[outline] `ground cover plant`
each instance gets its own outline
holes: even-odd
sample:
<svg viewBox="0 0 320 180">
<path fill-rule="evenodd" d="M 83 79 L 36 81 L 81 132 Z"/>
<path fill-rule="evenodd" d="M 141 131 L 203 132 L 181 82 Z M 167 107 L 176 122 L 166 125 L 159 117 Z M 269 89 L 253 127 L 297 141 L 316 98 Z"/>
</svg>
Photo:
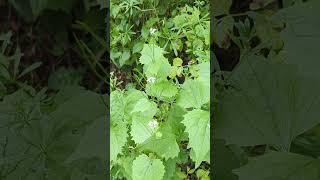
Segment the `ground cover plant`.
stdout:
<svg viewBox="0 0 320 180">
<path fill-rule="evenodd" d="M 185 179 L 209 179 L 210 157 L 210 69 L 209 37 L 210 31 L 209 1 L 193 1 L 183 0 L 177 1 L 129 0 L 123 1 L 111 0 L 110 9 L 110 33 L 111 59 L 113 63 L 111 66 L 110 107 L 111 175 L 112 179 L 154 180 Z"/>
<path fill-rule="evenodd" d="M 214 118 L 213 122 L 214 140 L 214 170 L 213 174 L 216 179 L 263 180 L 271 179 L 276 180 L 290 180 L 299 179 L 318 180 L 320 176 L 320 158 L 319 110 L 320 106 L 319 97 L 319 72 L 318 49 L 320 28 L 318 19 L 319 15 L 320 3 L 316 0 L 300 1 L 296 0 L 276 1 L 269 0 L 245 1 L 217 0 L 212 3 L 214 16 L 213 20 L 214 26 L 213 47 L 214 57 L 217 61 L 214 74 Z"/>
<path fill-rule="evenodd" d="M 86 1 L 26 0 L 5 0 L 0 2 L 0 180 L 54 180 L 71 180 L 106 179 L 106 134 L 106 123 L 107 107 L 105 103 L 108 101 L 106 84 L 107 80 L 106 51 L 106 4 L 102 1 Z"/>
</svg>

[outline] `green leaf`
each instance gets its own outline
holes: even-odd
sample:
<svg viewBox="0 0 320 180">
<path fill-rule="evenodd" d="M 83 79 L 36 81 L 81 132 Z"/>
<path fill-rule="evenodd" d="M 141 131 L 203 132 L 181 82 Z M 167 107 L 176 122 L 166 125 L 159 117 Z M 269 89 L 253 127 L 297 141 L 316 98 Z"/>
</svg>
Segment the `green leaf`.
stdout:
<svg viewBox="0 0 320 180">
<path fill-rule="evenodd" d="M 100 96 L 95 93 L 72 87 L 73 93 L 59 101 L 59 106 L 50 112 L 43 111 L 40 107 L 40 101 L 45 98 L 43 90 L 36 94 L 34 90 L 22 89 L 11 95 L 6 97 L 4 101 L 0 103 L 1 119 L 1 132 L 1 137 L 11 141 L 5 147 L 5 151 L 10 152 L 8 157 L 10 161 L 0 162 L 2 167 L 9 168 L 15 167 L 13 171 L 2 175 L 7 179 L 24 179 L 28 180 L 37 179 L 44 179 L 44 177 L 55 177 L 58 179 L 64 179 L 69 176 L 67 169 L 62 170 L 58 170 L 57 167 L 63 167 L 62 163 L 70 157 L 77 148 L 85 131 L 87 125 L 92 124 L 94 120 L 105 115 L 105 109 L 104 104 L 101 100 Z M 57 97 L 61 97 L 66 91 L 61 91 Z M 42 149 L 46 149 L 45 155 Z M 93 154 L 86 154 L 90 156 Z"/>
<path fill-rule="evenodd" d="M 118 158 L 117 163 L 121 165 L 122 168 L 120 169 L 122 173 L 125 177 L 126 179 L 131 180 L 132 180 L 132 168 L 133 162 L 136 158 L 137 157 L 136 154 L 130 153 L 129 155 L 120 157 Z"/>
<path fill-rule="evenodd" d="M 115 161 L 117 159 L 117 155 L 121 153 L 122 149 L 125 144 L 127 140 L 128 135 L 127 131 L 128 131 L 126 126 L 123 122 L 123 124 L 111 125 L 110 130 L 110 159 L 111 161 Z"/>
<path fill-rule="evenodd" d="M 154 83 L 148 83 L 146 86 L 146 93 L 150 96 L 152 96 L 157 98 L 160 100 L 169 100 L 173 98 L 178 92 L 178 88 L 172 82 L 168 81 L 158 81 Z"/>
<path fill-rule="evenodd" d="M 21 89 L 17 91 L 4 97 L 0 104 L 0 114 L 1 112 L 0 121 L 0 128 L 16 128 L 23 127 L 32 119 L 39 119 L 40 113 L 40 100 L 38 99 L 33 98 L 34 92 L 35 94 L 34 89 L 26 90 L 28 89 Z M 26 116 L 27 112 L 31 112 L 28 118 L 23 119 L 20 117 Z"/>
<path fill-rule="evenodd" d="M 199 80 L 187 79 L 184 83 L 182 89 L 179 94 L 177 98 L 177 104 L 184 108 L 201 108 L 201 106 L 209 102 L 210 96 L 210 88 L 207 87 L 208 83 L 205 83 Z"/>
<path fill-rule="evenodd" d="M 50 74 L 48 81 L 48 86 L 50 89 L 57 90 L 62 89 L 69 86 L 79 86 L 83 78 L 84 70 L 82 69 L 78 69 L 61 67 L 57 69 L 57 70 Z"/>
<path fill-rule="evenodd" d="M 275 26 L 276 21 L 280 21 L 281 20 L 277 19 L 274 20 L 270 17 L 257 12 L 250 12 L 249 17 L 253 19 L 254 21 L 254 27 L 256 32 L 255 33 L 259 38 L 261 40 L 261 44 L 265 44 L 268 45 L 275 42 L 280 36 L 279 37 L 279 32 L 274 28 Z"/>
<path fill-rule="evenodd" d="M 29 169 L 32 170 L 38 165 L 39 161 L 35 158 L 39 151 L 22 138 L 20 134 L 15 130 L 23 128 L 24 123 L 31 123 L 30 119 L 35 117 L 35 119 L 39 118 L 39 112 L 40 108 L 39 104 L 39 100 L 34 99 L 25 91 L 22 89 L 14 93 L 6 96 L 0 104 L 0 115 L 1 113 L 0 122 L 0 152 L 2 152 L 0 160 L 1 170 L 2 174 L 2 178 L 7 179 L 19 179 L 22 175 L 18 173 L 26 173 L 25 167 L 31 168 Z M 28 175 L 23 178 L 27 179 L 29 178 L 38 172 L 36 169 L 34 172 L 30 171 Z M 25 118 L 25 121 L 21 120 L 21 116 L 25 115 L 29 111 L 30 113 L 30 118 Z M 16 111 L 20 109 L 20 114 Z M 10 169 L 14 169 L 16 171 L 10 171 Z M 29 149 L 28 153 L 24 153 L 28 150 Z M 34 161 L 32 164 L 32 159 Z"/>
<path fill-rule="evenodd" d="M 139 43 L 135 43 L 132 50 L 134 52 L 132 53 L 137 53 L 141 52 L 142 48 L 143 50 L 144 43 L 142 42 L 137 42 Z"/>
<path fill-rule="evenodd" d="M 133 180 L 162 180 L 165 171 L 164 168 L 165 168 L 161 160 L 157 159 L 152 159 L 147 156 L 143 154 L 142 154 L 133 161 L 133 167 L 132 165 L 133 171 L 133 175 L 132 173 Z"/>
<path fill-rule="evenodd" d="M 9 2 L 16 10 L 18 14 L 28 22 L 33 21 L 34 19 L 34 18 L 30 4 L 30 2 L 26 0 L 9 0 Z"/>
<path fill-rule="evenodd" d="M 307 78 L 299 73 L 297 67 L 293 65 L 283 64 L 274 64 L 267 61 L 262 57 L 258 56 L 247 56 L 241 59 L 240 64 L 232 74 L 228 82 L 232 88 L 225 91 L 216 109 L 216 118 L 214 129 L 216 138 L 226 139 L 227 144 L 235 144 L 243 146 L 249 146 L 267 144 L 275 147 L 280 150 L 289 151 L 291 143 L 297 136 L 310 129 L 320 123 L 319 115 L 320 102 L 318 96 L 320 88 L 310 77 Z"/>
<path fill-rule="evenodd" d="M 74 0 L 62 1 L 64 0 L 11 0 L 8 2 L 10 2 L 22 18 L 29 22 L 33 22 L 40 16 L 43 11 L 48 9 L 55 10 L 62 10 L 66 12 L 66 13 L 70 13 L 70 12 L 74 6 L 76 1 Z"/>
<path fill-rule="evenodd" d="M 162 127 L 156 132 L 158 133 L 154 133 L 152 137 L 145 141 L 140 147 L 144 150 L 149 150 L 156 153 L 161 157 L 166 159 L 167 161 L 169 158 L 173 158 L 178 156 L 180 150 L 178 145 L 176 139 L 175 135 L 170 127 L 170 126 L 167 125 Z"/>
<path fill-rule="evenodd" d="M 217 178 L 217 179 L 236 180 L 238 179 L 236 175 L 232 172 L 232 170 L 238 168 L 242 165 L 247 163 L 247 160 L 245 154 L 241 148 L 233 145 L 229 146 L 226 146 L 224 141 L 217 139 L 213 139 L 214 144 L 213 145 L 213 149 L 210 150 L 214 153 L 214 157 L 213 161 L 214 165 L 213 172 L 213 176 Z"/>
<path fill-rule="evenodd" d="M 155 120 L 149 117 L 148 117 L 141 114 L 137 115 L 134 115 L 132 119 L 131 134 L 134 141 L 139 144 L 144 142 L 149 138 L 156 132 L 157 128 L 153 128 L 150 124 L 151 122 L 155 121 Z"/>
<path fill-rule="evenodd" d="M 304 133 L 304 134 L 299 136 L 293 141 L 290 152 L 301 154 L 308 156 L 314 157 L 318 157 L 320 156 L 320 152 L 317 150 L 320 149 L 320 136 L 319 132 L 320 128 L 320 125 L 318 125 L 308 132 L 312 132 L 310 133 Z"/>
<path fill-rule="evenodd" d="M 188 147 L 193 149 L 195 153 L 195 157 L 194 160 L 196 163 L 196 168 L 200 165 L 202 161 L 206 160 L 206 157 L 210 150 L 210 114 L 208 111 L 198 110 L 200 109 L 195 109 L 195 110 L 188 112 L 185 116 L 184 114 L 184 119 L 182 122 L 186 127 L 186 132 L 188 133 L 189 137 L 189 143 Z"/>
<path fill-rule="evenodd" d="M 213 34 L 213 40 L 220 48 L 224 48 L 227 49 L 230 45 L 230 34 L 233 32 L 234 20 L 232 17 L 224 17 L 223 20 L 219 21 L 216 21 L 214 25 L 214 29 L 216 29 Z"/>
<path fill-rule="evenodd" d="M 132 117 L 131 134 L 133 138 L 132 139 L 137 143 L 141 143 L 143 142 L 152 136 L 152 134 L 156 131 L 158 127 L 153 126 L 149 124 L 157 121 L 152 117 L 157 113 L 158 110 L 157 105 L 153 102 L 147 99 L 148 98 L 143 98 L 138 101 L 135 105 L 132 111 L 131 110 Z"/>
<path fill-rule="evenodd" d="M 320 65 L 319 61 L 315 60 L 319 53 L 319 49 L 317 47 L 320 42 L 320 24 L 318 19 L 320 6 L 320 2 L 315 0 L 300 4 L 281 10 L 274 18 L 283 20 L 286 24 L 286 28 L 281 34 L 281 35 L 285 42 L 284 47 L 284 51 L 286 56 L 285 59 L 287 63 L 294 64 L 298 65 L 299 69 L 305 74 L 312 77 L 319 76 L 319 72 L 317 67 Z"/>
<path fill-rule="evenodd" d="M 234 171 L 239 177 L 239 180 L 300 180 L 305 179 L 308 180 L 318 180 L 320 177 L 320 160 L 301 155 L 291 153 L 277 152 L 271 152 L 252 160 L 246 165 Z"/>
<path fill-rule="evenodd" d="M 1 49 L 1 53 L 3 56 L 8 46 L 11 42 L 12 32 L 10 31 L 6 32 L 8 33 L 4 33 L 0 34 L 0 41 L 2 41 Z"/>
<path fill-rule="evenodd" d="M 78 91 L 74 88 L 72 88 L 74 93 L 77 92 L 60 104 L 57 109 L 50 114 L 49 119 L 44 118 L 43 121 L 46 123 L 40 124 L 44 127 L 39 127 L 40 131 L 44 133 L 41 137 L 45 139 L 47 153 L 50 154 L 50 157 L 56 160 L 63 160 L 70 156 L 78 146 L 81 139 L 85 133 L 87 128 L 89 135 L 90 135 L 90 125 L 94 126 L 97 119 L 106 116 L 105 112 L 107 107 L 106 108 L 104 102 L 105 96 L 100 95 L 93 92 L 84 90 Z M 34 139 L 39 135 L 35 133 Z M 103 132 L 99 131 L 103 136 Z M 64 93 L 63 90 L 59 93 Z M 84 113 L 78 113 L 80 112 L 86 112 Z"/>
<path fill-rule="evenodd" d="M 232 0 L 212 0 L 214 1 L 210 4 L 214 5 L 212 7 L 213 16 L 218 16 L 222 15 L 229 14 L 229 11 L 232 4 Z"/>
<path fill-rule="evenodd" d="M 29 73 L 36 69 L 42 65 L 42 62 L 37 62 L 35 63 L 34 63 L 23 70 L 18 77 L 19 78 L 20 78 L 28 73 Z"/>
<path fill-rule="evenodd" d="M 148 66 L 152 64 L 152 63 L 156 61 L 160 61 L 164 58 L 163 53 L 164 53 L 163 49 L 158 46 L 154 44 L 144 44 L 143 48 L 141 52 L 141 56 L 139 60 L 142 65 Z"/>
<path fill-rule="evenodd" d="M 146 98 L 143 98 L 138 101 L 131 112 L 133 114 L 143 114 L 143 116 L 151 118 L 155 115 L 158 110 L 157 105 L 155 102 L 153 102 Z"/>
<path fill-rule="evenodd" d="M 168 180 L 166 179 L 171 180 L 172 180 L 176 172 L 176 163 L 177 163 L 176 159 L 169 159 L 164 162 L 165 169 L 165 173 L 163 179 Z"/>
<path fill-rule="evenodd" d="M 197 65 L 199 76 L 196 78 L 198 79 L 205 84 L 207 84 L 207 85 L 210 90 L 210 63 L 208 62 L 205 62 L 201 63 Z"/>
<path fill-rule="evenodd" d="M 170 74 L 171 66 L 168 61 L 163 55 L 164 53 L 163 49 L 158 46 L 154 44 L 145 44 L 141 52 L 141 56 L 139 60 L 140 63 L 144 65 L 143 69 L 145 74 L 148 78 L 150 77 L 154 77 L 162 79 L 164 79 Z"/>
<path fill-rule="evenodd" d="M 265 7 L 271 3 L 275 2 L 272 0 L 264 0 L 262 1 L 254 1 L 250 3 L 250 9 L 253 10 L 257 10 L 261 8 Z"/>
<path fill-rule="evenodd" d="M 168 117 L 166 121 L 170 126 L 178 139 L 178 143 L 184 136 L 184 132 L 185 128 L 183 124 L 180 122 L 185 118 L 183 117 L 186 113 L 185 109 L 184 109 L 177 105 L 173 105 L 168 113 Z"/>
<path fill-rule="evenodd" d="M 101 159 L 97 158 L 84 158 L 75 161 L 67 165 L 71 169 L 67 171 L 72 171 L 70 180 L 77 180 L 81 179 L 92 180 L 102 180 L 107 178 L 107 174 L 105 172 L 105 161 Z M 51 178 L 52 180 L 56 178 Z M 68 179 L 67 177 L 66 180 Z"/>
<path fill-rule="evenodd" d="M 104 161 L 107 161 L 105 154 L 106 150 L 107 151 L 105 143 L 107 135 L 106 133 L 107 127 L 107 115 L 97 119 L 89 125 L 86 128 L 85 132 L 81 138 L 81 140 L 79 144 L 73 153 L 68 159 L 69 162 L 74 160 L 81 159 L 87 159 L 98 158 Z M 127 130 L 125 125 L 118 128 L 114 128 L 111 124 L 110 131 L 110 144 L 118 146 L 111 146 L 111 150 L 110 157 L 116 156 L 121 150 L 121 146 L 127 141 L 122 139 L 127 136 Z M 118 141 L 113 144 L 115 135 Z M 122 132 L 116 132 L 120 130 Z M 120 129 L 123 128 L 124 130 Z"/>
<path fill-rule="evenodd" d="M 15 78 L 19 73 L 19 69 L 18 69 L 19 67 L 21 58 L 23 55 L 21 52 L 20 48 L 17 48 L 14 55 L 12 56 L 14 57 L 10 57 L 13 59 L 14 63 L 14 67 L 13 72 Z"/>
<path fill-rule="evenodd" d="M 130 89 L 125 93 L 125 97 L 124 101 L 125 105 L 124 113 L 126 118 L 129 120 L 130 120 L 131 116 L 131 112 L 134 108 L 136 104 L 140 99 L 144 99 L 147 98 L 146 94 L 144 92 L 134 89 Z M 115 111 L 117 110 L 115 109 L 114 109 Z"/>
<path fill-rule="evenodd" d="M 130 51 L 131 50 L 125 49 L 122 53 L 119 60 L 120 66 L 121 67 L 126 64 L 127 64 L 127 60 L 128 62 L 131 56 Z"/>
<path fill-rule="evenodd" d="M 283 7 L 287 8 L 288 7 L 292 5 L 295 0 L 283 0 Z"/>
<path fill-rule="evenodd" d="M 111 123 L 118 123 L 125 122 L 125 99 L 124 95 L 122 91 L 112 91 L 110 95 L 110 117 Z"/>
<path fill-rule="evenodd" d="M 82 179 L 89 180 L 103 180 L 107 179 L 107 176 L 105 172 L 101 172 L 101 165 L 103 163 L 95 163 L 95 164 L 89 161 L 82 161 L 84 162 L 80 162 L 82 167 L 73 167 L 72 171 L 71 178 L 70 180 L 80 180 L 78 179 L 84 180 Z M 92 169 L 95 168 L 100 168 L 98 172 L 95 172 Z M 58 179 L 55 177 L 51 177 L 52 180 L 54 179 Z M 79 166 L 79 164 L 74 165 L 77 166 Z M 78 161 L 77 163 L 79 163 Z M 93 172 L 91 172 L 92 170 Z"/>
<path fill-rule="evenodd" d="M 30 0 L 29 3 L 30 1 L 30 5 L 32 12 L 32 13 L 34 17 L 38 17 L 43 10 L 47 7 L 48 0 Z"/>
</svg>

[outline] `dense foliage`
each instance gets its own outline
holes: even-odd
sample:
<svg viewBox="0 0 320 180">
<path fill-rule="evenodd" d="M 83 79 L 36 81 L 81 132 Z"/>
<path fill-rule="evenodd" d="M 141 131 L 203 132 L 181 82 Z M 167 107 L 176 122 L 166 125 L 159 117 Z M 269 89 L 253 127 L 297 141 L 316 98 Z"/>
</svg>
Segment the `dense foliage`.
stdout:
<svg viewBox="0 0 320 180">
<path fill-rule="evenodd" d="M 320 26 L 319 21 L 320 3 L 316 0 L 310 0 L 306 2 L 289 0 L 281 2 L 265 0 L 261 1 L 254 1 L 245 5 L 246 9 L 233 9 L 240 6 L 239 2 L 228 0 L 218 0 L 213 2 L 214 24 L 214 48 L 215 58 L 220 62 L 215 64 L 214 83 L 215 92 L 214 111 L 215 116 L 213 129 L 214 133 L 214 168 L 215 179 L 264 180 L 268 179 L 283 180 L 303 179 L 316 180 L 320 179 L 319 142 L 320 105 L 319 96 L 319 71 L 318 50 Z"/>
<path fill-rule="evenodd" d="M 110 14 L 111 28 L 111 58 L 114 64 L 112 71 L 115 75 L 111 80 L 110 112 L 111 120 L 111 175 L 113 179 L 153 180 L 186 179 L 200 178 L 209 180 L 210 133 L 210 87 L 209 28 L 210 24 L 209 17 L 209 1 L 177 1 L 129 0 L 123 1 L 111 0 L 111 10 Z"/>
</svg>

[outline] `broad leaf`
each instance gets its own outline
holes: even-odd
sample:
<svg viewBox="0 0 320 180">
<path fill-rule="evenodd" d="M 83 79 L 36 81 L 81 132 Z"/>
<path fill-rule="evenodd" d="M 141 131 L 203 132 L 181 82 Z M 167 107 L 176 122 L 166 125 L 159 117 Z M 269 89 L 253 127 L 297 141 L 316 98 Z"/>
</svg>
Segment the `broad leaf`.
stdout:
<svg viewBox="0 0 320 180">
<path fill-rule="evenodd" d="M 145 73 L 147 77 L 154 77 L 162 79 L 165 79 L 170 73 L 171 66 L 168 61 L 163 55 L 164 53 L 163 49 L 156 45 L 152 44 L 145 44 L 141 52 L 141 56 L 139 60 L 142 65 L 143 63 L 144 67 L 143 68 Z"/>
<path fill-rule="evenodd" d="M 177 157 L 180 150 L 176 140 L 176 136 L 175 135 L 172 131 L 171 127 L 167 125 L 160 127 L 160 128 L 157 132 L 153 134 L 153 136 L 142 144 L 141 148 L 145 150 L 149 150 L 156 153 L 160 156 L 166 159 Z"/>
<path fill-rule="evenodd" d="M 160 100 L 169 100 L 173 98 L 178 92 L 178 88 L 172 82 L 166 81 L 159 81 L 161 82 L 149 83 L 148 83 L 146 87 L 146 91 L 148 95 L 153 96 L 159 99 Z"/>
<path fill-rule="evenodd" d="M 133 171 L 132 178 L 133 176 L 133 180 L 162 180 L 163 176 L 164 176 L 165 168 L 161 160 L 157 159 L 152 159 L 147 156 L 143 154 L 142 154 L 133 161 L 133 165 L 132 167 Z"/>
<path fill-rule="evenodd" d="M 146 117 L 152 118 L 156 113 L 158 111 L 157 104 L 153 102 L 146 98 L 142 98 L 144 99 L 140 99 L 135 105 L 132 111 L 131 110 L 131 114 L 140 114 Z"/>
<path fill-rule="evenodd" d="M 117 155 L 121 153 L 122 149 L 125 144 L 127 140 L 128 135 L 127 131 L 128 131 L 126 126 L 123 122 L 122 124 L 112 125 L 111 124 L 110 131 L 110 157 L 111 161 L 115 161 L 117 157 Z"/>
<path fill-rule="evenodd" d="M 197 65 L 199 76 L 196 78 L 198 79 L 205 84 L 207 84 L 208 88 L 210 89 L 210 63 L 208 62 L 204 62 L 202 63 Z"/>
<path fill-rule="evenodd" d="M 1 134 L 5 141 L 10 140 L 4 150 L 15 154 L 10 154 L 6 153 L 2 160 L 8 158 L 10 159 L 1 162 L 1 166 L 8 168 L 8 174 L 2 174 L 9 179 L 44 179 L 44 177 L 54 177 L 57 179 L 66 179 L 69 175 L 68 168 L 63 164 L 77 148 L 80 141 L 85 131 L 87 125 L 89 125 L 96 119 L 105 114 L 105 108 L 101 98 L 97 94 L 87 91 L 73 88 L 74 93 L 68 97 L 62 98 L 65 92 L 63 90 L 58 97 L 59 106 L 51 112 L 42 112 L 43 109 L 40 109 L 40 103 L 44 96 L 44 90 L 37 94 L 31 91 L 28 92 L 23 89 L 9 96 L 0 104 L 1 118 L 3 118 L 1 126 Z M 16 149 L 21 153 L 15 153 Z M 80 158 L 75 155 L 74 158 Z"/>
<path fill-rule="evenodd" d="M 155 120 L 147 116 L 145 116 L 141 114 L 137 114 L 133 116 L 132 120 L 131 131 L 132 138 L 137 144 L 142 143 L 152 136 L 153 134 L 157 129 L 158 128 L 154 128 L 149 124 L 154 121 L 156 121 Z"/>
<path fill-rule="evenodd" d="M 233 18 L 231 17 L 224 17 L 222 21 L 215 21 L 214 24 L 214 28 L 215 30 L 213 36 L 213 40 L 219 47 L 224 48 L 228 48 L 230 45 L 230 36 L 229 34 L 233 31 L 233 27 L 235 23 Z"/>
<path fill-rule="evenodd" d="M 198 80 L 188 79 L 184 82 L 182 89 L 179 94 L 177 100 L 177 104 L 184 108 L 201 108 L 201 106 L 209 102 L 210 98 L 210 89 L 207 84 L 202 81 Z"/>
<path fill-rule="evenodd" d="M 228 14 L 232 4 L 232 0 L 213 0 L 211 4 L 212 4 L 212 8 L 213 16 L 218 16 Z"/>
<path fill-rule="evenodd" d="M 320 123 L 319 112 L 320 105 L 318 92 L 320 88 L 317 84 L 313 83 L 312 79 L 306 78 L 300 74 L 295 66 L 286 64 L 274 64 L 267 62 L 264 58 L 256 56 L 248 56 L 240 60 L 240 64 L 233 73 L 229 81 L 231 85 L 228 90 L 224 93 L 216 110 L 216 115 L 215 130 L 216 138 L 221 138 L 226 140 L 228 144 L 236 144 L 244 146 L 249 146 L 263 144 L 269 144 L 281 150 L 289 151 L 291 143 L 293 139 L 302 133 Z"/>
<path fill-rule="evenodd" d="M 30 2 L 26 0 L 9 0 L 9 2 L 16 10 L 18 14 L 22 17 L 28 22 L 30 22 L 34 20 L 34 18 L 32 10 L 30 4 Z"/>
<path fill-rule="evenodd" d="M 123 93 L 120 91 L 112 91 L 110 95 L 110 113 L 111 123 L 118 123 L 125 122 L 125 99 Z"/>
<path fill-rule="evenodd" d="M 120 170 L 125 177 L 126 179 L 131 180 L 132 180 L 132 169 L 133 161 L 135 160 L 137 156 L 135 154 L 131 153 L 129 155 L 120 157 L 118 158 L 117 163 L 123 167 Z"/>
<path fill-rule="evenodd" d="M 197 109 L 192 111 L 191 111 L 184 115 L 184 119 L 182 122 L 186 127 L 186 132 L 188 133 L 189 137 L 189 143 L 188 147 L 193 149 L 195 153 L 195 155 L 194 159 L 196 163 L 196 167 L 198 167 L 202 161 L 207 160 L 206 156 L 207 156 L 210 150 L 210 112 Z"/>
<path fill-rule="evenodd" d="M 220 180 L 236 180 L 238 179 L 236 175 L 232 172 L 232 170 L 238 168 L 245 163 L 247 163 L 244 154 L 243 150 L 239 147 L 233 145 L 229 146 L 225 145 L 224 141 L 217 139 L 213 139 L 213 148 L 210 153 L 213 153 L 213 165 L 214 163 L 213 172 L 213 177 Z"/>
<path fill-rule="evenodd" d="M 107 150 L 106 142 L 107 140 L 107 133 L 106 135 L 107 129 L 107 116 L 101 116 L 103 117 L 97 119 L 89 125 L 87 127 L 84 134 L 81 139 L 81 140 L 79 144 L 73 153 L 68 159 L 68 161 L 77 160 L 77 159 L 86 158 L 90 159 L 91 158 L 99 158 L 102 160 L 106 161 L 106 157 L 105 153 Z M 121 151 L 121 148 L 126 141 L 126 135 L 127 131 L 126 126 L 122 126 L 118 128 L 121 130 L 117 130 L 117 128 L 113 128 L 111 125 L 110 130 L 110 139 L 111 145 L 113 142 L 113 138 L 112 134 L 114 131 L 114 134 L 119 135 L 121 136 L 117 136 L 119 142 L 114 143 L 118 145 L 117 148 L 113 149 L 114 147 L 115 146 L 111 146 L 111 156 L 112 158 L 113 150 L 115 150 L 115 155 L 116 153 Z M 121 131 L 124 134 L 120 134 Z"/>
<path fill-rule="evenodd" d="M 62 160 L 73 152 L 75 147 L 73 147 L 80 139 L 85 131 L 86 127 L 90 125 L 97 119 L 105 116 L 106 108 L 104 102 L 103 103 L 105 97 L 92 92 L 83 90 L 73 96 L 58 107 L 49 117 L 43 125 L 46 128 L 40 128 L 45 134 L 41 137 L 47 140 L 45 141 L 48 143 L 47 152 L 53 154 L 52 158 L 58 159 Z M 78 113 L 80 112 L 86 112 L 84 113 Z M 67 148 L 64 150 L 61 148 Z"/>
<path fill-rule="evenodd" d="M 164 162 L 165 169 L 165 173 L 163 179 L 167 179 L 169 180 L 173 179 L 174 176 L 176 172 L 176 162 L 177 164 L 176 158 L 174 159 L 168 159 L 168 160 Z"/>
<path fill-rule="evenodd" d="M 133 140 L 137 143 L 141 143 L 150 138 L 153 133 L 157 130 L 157 127 L 155 127 L 151 124 L 157 121 L 152 117 L 157 113 L 158 110 L 157 105 L 153 102 L 147 99 L 148 98 L 143 98 L 138 101 L 131 112 L 132 116 L 131 134 L 133 138 Z"/>
<path fill-rule="evenodd" d="M 284 20 L 286 24 L 286 29 L 282 32 L 282 36 L 284 40 L 284 51 L 286 55 L 286 63 L 297 64 L 300 70 L 307 75 L 312 76 L 319 75 L 318 67 L 320 66 L 320 62 L 314 58 L 319 54 L 318 44 L 320 43 L 320 22 L 318 18 L 320 15 L 320 2 L 316 0 L 312 0 L 312 1 L 305 3 L 286 8 L 280 11 L 275 17 L 276 18 Z"/>
<path fill-rule="evenodd" d="M 34 17 L 38 17 L 43 10 L 47 7 L 48 0 L 29 0 L 31 9 L 32 11 L 32 13 Z"/>
<path fill-rule="evenodd" d="M 137 89 L 132 89 L 128 91 L 127 91 L 125 95 L 125 101 L 124 99 L 125 105 L 124 114 L 126 119 L 130 120 L 131 115 L 130 117 L 131 112 L 135 106 L 137 102 L 141 99 L 143 99 L 147 98 L 146 94 L 144 92 L 136 90 Z"/>
<path fill-rule="evenodd" d="M 320 160 L 301 155 L 291 153 L 275 152 L 271 152 L 252 160 L 246 165 L 234 171 L 239 177 L 239 180 L 304 180 L 302 179 L 309 180 L 318 180 L 320 177 Z"/>
<path fill-rule="evenodd" d="M 85 158 L 74 161 L 68 166 L 72 167 L 72 172 L 70 180 L 103 180 L 107 178 L 107 174 L 105 172 L 105 161 L 101 160 L 103 159 L 95 158 Z M 49 180 L 54 179 L 60 179 L 58 178 L 49 178 Z"/>
<path fill-rule="evenodd" d="M 173 105 L 168 113 L 168 117 L 166 121 L 171 127 L 173 132 L 174 132 L 177 138 L 179 138 L 178 141 L 179 141 L 185 136 L 183 136 L 185 132 L 184 133 L 185 128 L 183 124 L 180 122 L 185 118 L 183 117 L 186 113 L 186 111 L 181 107 L 177 105 Z"/>
</svg>

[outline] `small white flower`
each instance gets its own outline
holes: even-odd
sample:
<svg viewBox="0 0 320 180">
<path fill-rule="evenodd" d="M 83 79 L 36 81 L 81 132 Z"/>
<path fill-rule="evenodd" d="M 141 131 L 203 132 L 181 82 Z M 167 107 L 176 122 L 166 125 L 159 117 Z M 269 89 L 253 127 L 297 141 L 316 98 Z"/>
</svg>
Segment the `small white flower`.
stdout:
<svg viewBox="0 0 320 180">
<path fill-rule="evenodd" d="M 158 126 L 158 122 L 154 119 L 152 119 L 148 124 L 149 127 L 153 130 L 157 128 Z"/>
<path fill-rule="evenodd" d="M 154 34 L 157 30 L 158 29 L 152 28 L 149 29 L 150 34 Z"/>
<path fill-rule="evenodd" d="M 155 77 L 149 77 L 147 80 L 147 82 L 152 83 L 154 83 L 156 79 Z"/>
</svg>

